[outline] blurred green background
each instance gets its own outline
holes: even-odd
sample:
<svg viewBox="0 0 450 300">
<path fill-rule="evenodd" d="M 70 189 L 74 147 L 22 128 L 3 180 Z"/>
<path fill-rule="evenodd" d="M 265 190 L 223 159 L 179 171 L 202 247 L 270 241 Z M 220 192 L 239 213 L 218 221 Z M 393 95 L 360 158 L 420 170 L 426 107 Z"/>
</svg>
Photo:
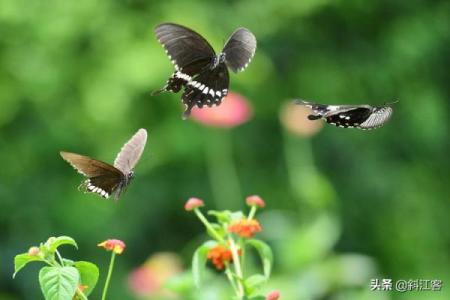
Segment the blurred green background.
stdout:
<svg viewBox="0 0 450 300">
<path fill-rule="evenodd" d="M 104 274 L 109 256 L 95 245 L 106 238 L 121 238 L 128 245 L 118 262 L 109 299 L 140 299 L 128 288 L 128 274 L 155 252 L 176 252 L 188 270 L 193 249 L 205 238 L 201 224 L 182 207 L 190 195 L 204 199 L 209 208 L 243 209 L 246 195 L 260 194 L 268 206 L 259 216 L 265 231 L 258 237 L 269 242 L 275 253 L 275 268 L 268 289 L 280 289 L 283 299 L 450 299 L 449 143 L 448 138 L 449 87 L 450 3 L 446 1 L 279 0 L 219 1 L 57 1 L 1 0 L 0 8 L 0 300 L 42 299 L 37 280 L 38 265 L 30 266 L 12 281 L 13 257 L 50 236 L 69 235 L 79 242 L 79 251 L 64 247 L 64 256 L 97 262 Z M 204 35 L 218 51 L 236 27 L 248 27 L 258 38 L 258 51 L 246 72 L 232 76 L 230 89 L 246 97 L 254 108 L 252 121 L 230 130 L 209 128 L 191 121 L 181 121 L 180 95 L 149 96 L 151 91 L 161 87 L 174 69 L 153 34 L 154 26 L 167 20 L 189 26 Z M 392 121 L 376 131 L 346 130 L 326 125 L 318 134 L 309 137 L 296 135 L 285 129 L 278 119 L 282 104 L 295 97 L 330 103 L 379 104 L 399 98 Z M 57 155 L 60 150 L 69 150 L 111 162 L 124 142 L 141 126 L 150 131 L 147 148 L 136 170 L 136 179 L 118 203 L 76 191 L 82 177 Z M 444 282 L 442 292 L 370 292 L 370 278 L 415 279 L 440 279 Z M 213 279 L 197 296 L 183 296 L 177 299 L 225 299 L 223 281 Z M 91 298 L 100 299 L 100 285 Z"/>
</svg>

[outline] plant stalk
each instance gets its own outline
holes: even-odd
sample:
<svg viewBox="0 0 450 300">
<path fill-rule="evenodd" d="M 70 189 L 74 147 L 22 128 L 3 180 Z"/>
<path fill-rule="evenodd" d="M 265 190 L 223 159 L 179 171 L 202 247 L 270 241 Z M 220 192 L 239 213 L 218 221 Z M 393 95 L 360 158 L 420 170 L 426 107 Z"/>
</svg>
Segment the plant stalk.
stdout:
<svg viewBox="0 0 450 300">
<path fill-rule="evenodd" d="M 101 300 L 105 300 L 111 277 L 114 265 L 116 255 L 114 251 L 112 251 L 111 259 L 110 262 L 107 276 L 103 290 Z"/>
<path fill-rule="evenodd" d="M 204 224 L 208 231 L 210 231 L 216 239 L 218 241 L 222 243 L 226 242 L 225 241 L 217 232 L 211 225 L 198 208 L 195 208 L 194 211 L 203 224 Z"/>
<path fill-rule="evenodd" d="M 230 245 L 230 249 L 232 253 L 233 260 L 235 271 L 237 277 L 237 281 L 238 295 L 238 299 L 243 299 L 244 295 L 244 290 L 241 280 L 242 282 L 243 275 L 239 258 L 237 247 L 233 239 L 230 236 L 229 241 Z"/>
</svg>

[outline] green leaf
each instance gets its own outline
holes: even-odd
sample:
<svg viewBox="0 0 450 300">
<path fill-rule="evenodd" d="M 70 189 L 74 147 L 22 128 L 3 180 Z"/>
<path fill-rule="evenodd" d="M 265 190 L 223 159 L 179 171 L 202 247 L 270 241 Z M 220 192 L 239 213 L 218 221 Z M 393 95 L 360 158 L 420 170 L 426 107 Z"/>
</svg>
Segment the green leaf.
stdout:
<svg viewBox="0 0 450 300">
<path fill-rule="evenodd" d="M 79 271 L 81 284 L 87 286 L 86 291 L 85 289 L 84 293 L 87 297 L 92 291 L 95 287 L 97 283 L 99 275 L 99 271 L 98 267 L 94 264 L 90 262 L 84 261 L 78 261 L 74 263 L 74 267 Z"/>
<path fill-rule="evenodd" d="M 73 266 L 75 262 L 72 260 L 64 258 L 62 258 L 64 265 L 65 266 Z"/>
<path fill-rule="evenodd" d="M 165 282 L 164 287 L 171 291 L 181 295 L 187 295 L 193 290 L 194 286 L 193 277 L 190 271 L 184 272 L 175 276 L 170 278 Z"/>
<path fill-rule="evenodd" d="M 251 276 L 244 281 L 244 285 L 246 292 L 247 296 L 253 296 L 257 295 L 260 296 L 260 294 L 256 294 L 267 281 L 267 277 L 263 275 L 259 274 L 256 274 Z"/>
<path fill-rule="evenodd" d="M 59 246 L 66 244 L 72 245 L 76 248 L 78 249 L 78 247 L 75 241 L 75 240 L 70 237 L 66 236 L 59 236 L 61 237 L 53 238 L 54 239 L 50 238 L 47 242 L 46 245 L 51 253 L 54 253 Z"/>
<path fill-rule="evenodd" d="M 268 280 L 270 275 L 273 262 L 273 256 L 271 248 L 265 243 L 262 241 L 254 239 L 246 240 L 246 244 L 251 246 L 255 248 L 257 251 L 262 261 L 264 274 Z"/>
<path fill-rule="evenodd" d="M 232 212 L 230 216 L 230 222 L 232 222 L 238 220 L 244 219 L 246 218 L 242 212 L 240 211 L 236 211 L 238 212 Z"/>
<path fill-rule="evenodd" d="M 209 215 L 215 216 L 218 222 L 222 224 L 227 223 L 229 223 L 231 220 L 231 211 L 227 210 L 221 211 L 213 210 L 209 210 L 208 212 L 208 216 Z"/>
<path fill-rule="evenodd" d="M 23 254 L 16 255 L 14 259 L 14 265 L 15 271 L 13 275 L 13 279 L 19 271 L 27 264 L 30 262 L 35 261 L 41 261 L 42 259 L 38 256 L 32 256 L 27 253 L 23 253 Z"/>
<path fill-rule="evenodd" d="M 209 250 L 216 245 L 217 245 L 217 242 L 211 240 L 204 243 L 200 246 L 198 247 L 194 253 L 192 261 L 192 272 L 194 280 L 195 285 L 199 288 L 200 286 L 201 280 L 203 277 L 203 273 L 205 272 L 207 260 L 207 255 Z"/>
<path fill-rule="evenodd" d="M 39 282 L 43 293 L 46 300 L 72 300 L 77 290 L 80 277 L 79 273 L 77 269 L 73 267 L 43 267 L 39 273 Z"/>
<path fill-rule="evenodd" d="M 266 300 L 266 297 L 265 296 L 257 295 L 256 296 L 252 296 L 247 299 L 256 300 Z"/>
</svg>

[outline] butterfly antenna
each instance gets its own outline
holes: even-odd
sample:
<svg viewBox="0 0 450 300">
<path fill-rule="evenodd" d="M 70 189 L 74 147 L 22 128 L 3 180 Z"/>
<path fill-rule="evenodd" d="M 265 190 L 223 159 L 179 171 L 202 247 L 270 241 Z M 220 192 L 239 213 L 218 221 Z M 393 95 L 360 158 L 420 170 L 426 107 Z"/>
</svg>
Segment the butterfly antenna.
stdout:
<svg viewBox="0 0 450 300">
<path fill-rule="evenodd" d="M 399 100 L 396 100 L 392 102 L 387 102 L 383 105 L 385 106 L 389 106 L 395 104 L 399 102 Z"/>
<path fill-rule="evenodd" d="M 310 105 L 311 103 L 307 101 L 300 99 L 295 99 L 294 102 L 295 104 L 300 105 Z"/>
</svg>

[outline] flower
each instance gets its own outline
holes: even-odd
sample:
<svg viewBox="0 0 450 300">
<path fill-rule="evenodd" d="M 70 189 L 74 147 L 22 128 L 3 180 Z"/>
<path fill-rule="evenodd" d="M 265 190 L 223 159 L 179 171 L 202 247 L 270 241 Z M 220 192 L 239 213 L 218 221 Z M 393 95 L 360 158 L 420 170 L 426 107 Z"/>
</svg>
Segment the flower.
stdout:
<svg viewBox="0 0 450 300">
<path fill-rule="evenodd" d="M 276 290 L 271 292 L 266 296 L 266 300 L 275 300 L 279 299 L 280 295 L 280 292 Z"/>
<path fill-rule="evenodd" d="M 181 260 L 176 253 L 162 252 L 153 255 L 143 264 L 130 273 L 128 280 L 128 285 L 132 292 L 138 296 L 141 297 L 170 293 L 164 287 L 167 281 L 176 276 L 182 272 Z"/>
<path fill-rule="evenodd" d="M 116 239 L 109 239 L 99 244 L 96 246 L 102 247 L 107 250 L 109 251 L 113 251 L 116 254 L 121 254 L 124 250 L 126 246 L 124 242 L 120 240 Z"/>
<path fill-rule="evenodd" d="M 263 199 L 257 195 L 251 195 L 246 198 L 246 202 L 248 206 L 258 206 L 259 208 L 263 208 L 265 207 L 265 203 Z"/>
<path fill-rule="evenodd" d="M 211 260 L 214 265 L 215 265 L 216 269 L 221 270 L 224 268 L 225 264 L 226 263 L 231 261 L 232 259 L 232 253 L 229 249 L 222 245 L 216 245 L 216 246 L 212 248 L 208 251 L 207 258 Z"/>
<path fill-rule="evenodd" d="M 191 211 L 199 207 L 205 206 L 204 205 L 204 201 L 198 198 L 192 197 L 190 198 L 189 198 L 184 207 L 186 211 Z"/>
<path fill-rule="evenodd" d="M 32 247 L 30 247 L 28 251 L 28 255 L 31 256 L 36 256 L 40 253 L 40 249 L 38 247 L 34 246 Z"/>
<path fill-rule="evenodd" d="M 86 285 L 79 284 L 78 286 L 78 290 L 82 293 L 84 293 L 84 291 L 89 287 Z"/>
<path fill-rule="evenodd" d="M 202 124 L 214 127 L 231 128 L 247 122 L 251 118 L 252 110 L 246 99 L 242 96 L 231 91 L 223 100 L 223 101 L 219 106 L 202 108 L 193 107 L 191 115 L 192 119 Z"/>
<path fill-rule="evenodd" d="M 239 236 L 242 237 L 249 238 L 253 237 L 254 234 L 262 231 L 262 228 L 260 224 L 257 220 L 253 219 L 248 219 L 244 218 L 233 222 L 229 225 L 228 230 L 230 232 L 235 233 Z"/>
<path fill-rule="evenodd" d="M 287 102 L 282 108 L 280 112 L 280 120 L 282 124 L 285 128 L 291 132 L 296 135 L 308 137 L 313 135 L 320 131 L 323 126 L 323 122 L 317 121 L 312 121 L 307 118 L 311 113 L 311 110 L 305 106 L 301 105 L 297 105 L 291 102 Z"/>
</svg>

